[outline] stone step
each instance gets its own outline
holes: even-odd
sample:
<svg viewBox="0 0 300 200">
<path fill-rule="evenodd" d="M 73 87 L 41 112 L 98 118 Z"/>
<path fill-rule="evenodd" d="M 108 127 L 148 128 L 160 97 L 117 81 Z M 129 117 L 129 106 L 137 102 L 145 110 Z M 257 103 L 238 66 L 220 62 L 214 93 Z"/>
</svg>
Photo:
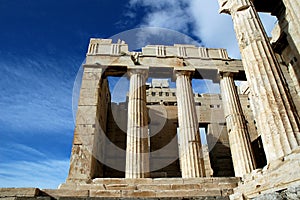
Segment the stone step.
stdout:
<svg viewBox="0 0 300 200">
<path fill-rule="evenodd" d="M 16 189 L 8 188 L 0 190 L 0 197 L 5 199 L 9 198 L 13 198 L 15 200 L 19 197 L 24 199 L 25 198 L 45 200 L 56 199 L 60 200 L 67 199 L 76 199 L 91 198 L 116 199 L 120 198 L 125 199 L 143 199 L 149 198 L 166 199 L 170 198 L 189 199 L 203 199 L 209 198 L 210 199 L 228 199 L 229 194 L 232 194 L 232 190 L 226 189 L 220 190 L 220 189 L 198 188 L 200 189 L 181 189 L 163 190 L 166 188 L 153 188 L 153 190 L 133 189 L 128 187 L 131 185 L 111 185 L 111 188 L 107 189 L 73 190 L 69 189 L 46 189 L 42 190 L 36 189 L 26 189 L 20 188 Z"/>
<path fill-rule="evenodd" d="M 134 179 L 104 178 L 94 179 L 92 183 L 86 184 L 88 183 L 67 183 L 60 186 L 59 189 L 66 190 L 70 190 L 83 191 L 87 190 L 94 194 L 100 193 L 105 196 L 116 195 L 113 197 L 118 197 L 128 193 L 135 193 L 139 194 L 139 191 L 143 191 L 143 193 L 153 193 L 158 194 L 171 193 L 175 190 L 175 194 L 180 192 L 178 191 L 186 192 L 190 190 L 204 191 L 209 192 L 214 191 L 218 191 L 218 193 L 227 194 L 232 194 L 233 189 L 236 188 L 241 179 L 233 177 L 218 178 L 217 176 L 213 178 L 190 178 L 186 179 L 178 178 L 157 178 L 153 179 L 149 178 Z"/>
<path fill-rule="evenodd" d="M 216 197 L 216 196 L 220 197 L 224 197 L 229 195 L 232 194 L 232 191 L 224 191 L 216 189 L 191 189 L 187 190 L 157 190 L 159 191 L 153 190 L 90 190 L 89 197 L 145 197 L 150 198 L 157 197 L 161 198 L 166 197 Z"/>
<path fill-rule="evenodd" d="M 38 195 L 39 195 L 40 191 L 38 188 L 0 188 L 0 198 L 13 197 L 34 197 Z"/>
<path fill-rule="evenodd" d="M 188 183 L 184 184 L 136 184 L 138 185 L 130 184 L 91 184 L 69 185 L 65 185 L 60 187 L 60 189 L 75 190 L 155 190 L 153 191 L 162 190 L 177 190 L 198 189 L 232 189 L 236 187 L 238 183 L 207 183 L 201 184 L 193 183 L 191 184 Z"/>
<path fill-rule="evenodd" d="M 200 184 L 212 183 L 229 184 L 236 184 L 240 182 L 240 178 L 236 177 L 204 177 L 202 178 L 184 178 L 186 179 L 180 178 L 142 178 L 136 179 L 116 178 L 99 178 L 93 179 L 92 185 L 93 184 L 135 184 L 133 185 L 142 184 L 144 185 L 147 184 L 151 185 L 156 184 L 191 184 L 195 183 Z"/>
<path fill-rule="evenodd" d="M 105 184 L 104 187 L 107 190 L 137 190 L 137 186 L 132 184 Z"/>
<path fill-rule="evenodd" d="M 127 198 L 151 198 L 180 197 L 184 198 L 197 197 L 222 197 L 226 198 L 233 193 L 233 189 L 237 187 L 238 183 L 240 182 L 240 178 L 232 177 L 206 177 L 204 178 L 152 178 L 129 179 L 121 178 L 96 178 L 90 183 L 68 183 L 61 185 L 59 190 L 53 191 L 46 191 L 51 196 L 60 197 L 59 193 L 62 192 L 61 197 L 72 196 L 72 191 L 76 190 L 79 196 L 85 197 L 88 190 L 88 197 Z"/>
<path fill-rule="evenodd" d="M 148 190 L 176 190 L 199 189 L 231 189 L 236 188 L 239 182 L 240 178 L 191 178 L 187 179 L 177 178 L 160 178 L 154 179 L 143 178 L 139 179 L 95 179 L 92 184 L 80 183 L 77 184 L 73 183 L 69 183 L 61 185 L 58 189 L 81 190 Z"/>
<path fill-rule="evenodd" d="M 45 196 L 49 196 L 54 198 L 67 197 L 78 197 L 82 198 L 85 197 L 89 197 L 89 190 L 79 190 L 61 189 L 46 189 L 42 190 L 42 195 Z"/>
<path fill-rule="evenodd" d="M 229 200 L 229 197 L 221 197 L 217 196 L 217 197 L 175 197 L 167 197 L 161 198 L 155 197 L 157 198 L 151 197 L 153 198 L 144 197 L 146 198 L 140 197 L 121 197 L 123 198 L 115 197 L 97 197 L 96 200 L 121 200 L 119 199 L 126 200 L 168 200 Z M 33 197 L 28 199 L 23 197 L 9 197 L 7 198 L 2 199 L 5 200 L 53 200 L 53 198 L 51 197 Z M 78 197 L 60 197 L 56 199 L 59 200 L 82 200 L 86 198 Z"/>
<path fill-rule="evenodd" d="M 179 190 L 198 189 L 232 189 L 236 187 L 238 185 L 235 183 L 207 183 L 201 184 L 191 183 L 188 183 L 184 184 L 140 184 L 136 185 L 136 188 L 139 190 Z"/>
<path fill-rule="evenodd" d="M 125 187 L 121 189 L 116 189 L 121 186 L 104 190 L 97 190 L 93 189 L 89 190 L 72 190 L 60 189 L 54 190 L 56 189 L 51 189 L 42 190 L 43 196 L 49 196 L 54 198 L 67 197 L 115 197 L 113 198 L 122 197 L 150 197 L 148 198 L 157 197 L 196 197 L 203 196 L 208 197 L 221 196 L 226 197 L 233 193 L 232 189 L 200 188 L 195 189 L 187 188 L 189 189 L 178 188 L 180 189 L 162 187 L 160 188 L 152 188 L 152 190 L 148 189 L 137 189 L 133 190 Z"/>
</svg>

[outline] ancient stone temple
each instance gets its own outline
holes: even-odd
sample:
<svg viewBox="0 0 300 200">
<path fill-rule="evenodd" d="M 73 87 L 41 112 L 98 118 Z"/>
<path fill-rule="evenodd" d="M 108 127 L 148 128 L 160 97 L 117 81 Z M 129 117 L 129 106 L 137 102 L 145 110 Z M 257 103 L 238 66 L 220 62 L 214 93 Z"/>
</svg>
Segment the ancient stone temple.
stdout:
<svg viewBox="0 0 300 200">
<path fill-rule="evenodd" d="M 82 80 L 68 178 L 57 190 L 22 189 L 14 190 L 0 189 L 0 197 L 49 197 L 58 198 L 141 199 L 231 199 L 235 200 L 252 199 L 300 199 L 300 187 L 300 119 L 300 2 L 296 0 L 219 0 L 220 12 L 231 15 L 242 57 L 241 61 L 229 58 L 225 49 L 215 49 L 195 46 L 190 44 L 175 44 L 171 46 L 157 45 L 149 45 L 136 52 L 130 52 L 126 41 L 113 41 L 109 39 L 90 38 Z M 257 12 L 267 12 L 277 17 L 278 21 L 274 28 L 271 40 L 267 37 Z M 121 77 L 128 81 L 129 89 L 111 89 L 110 77 Z M 196 93 L 193 88 L 205 87 L 206 81 L 210 81 L 210 84 L 219 85 L 220 91 L 210 91 L 206 93 Z M 111 96 L 116 92 L 125 94 L 125 101 L 114 103 Z"/>
<path fill-rule="evenodd" d="M 233 80 L 246 80 L 241 60 L 230 59 L 225 49 L 212 49 L 190 45 L 176 44 L 172 46 L 152 45 L 145 46 L 141 52 L 129 52 L 127 44 L 123 41 L 113 43 L 111 39 L 90 39 L 82 80 L 70 166 L 69 174 L 66 182 L 60 186 L 60 190 L 89 191 L 89 197 L 114 197 L 118 198 L 147 197 L 157 198 L 168 197 L 197 197 L 201 196 L 226 198 L 238 184 L 242 175 L 251 172 L 255 167 L 254 155 L 251 149 L 250 137 L 249 132 L 253 133 L 253 138 L 257 139 L 254 123 L 246 124 L 246 118 L 253 122 L 253 116 L 248 104 L 248 94 L 239 94 Z M 117 92 L 109 88 L 109 77 L 123 77 L 127 79 L 129 84 L 125 102 L 114 103 L 111 99 L 112 93 Z M 211 80 L 217 84 L 221 83 L 223 93 L 229 95 L 211 94 L 198 94 L 193 92 L 192 80 L 205 80 Z M 227 129 L 231 129 L 238 137 L 228 137 Z M 200 130 L 204 131 L 206 143 L 201 141 Z M 237 146 L 235 151 L 230 150 L 230 145 Z M 245 155 L 239 155 L 236 151 L 245 151 Z M 199 83 L 199 87 L 205 87 L 205 82 Z M 177 86 L 171 88 L 170 82 Z M 239 99 L 243 100 L 243 109 Z M 237 125 L 233 120 L 240 120 Z M 259 154 L 263 149 L 258 149 Z"/>
<path fill-rule="evenodd" d="M 254 198 L 261 195 L 289 189 L 298 184 L 299 178 L 299 107 L 299 96 L 296 90 L 295 73 L 288 73 L 282 60 L 278 63 L 279 54 L 274 52 L 268 39 L 262 29 L 258 29 L 254 36 L 246 35 L 248 30 L 243 26 L 241 45 L 243 60 L 237 60 L 229 58 L 225 49 L 213 49 L 183 44 L 176 44 L 172 46 L 150 45 L 143 47 L 140 52 L 129 52 L 127 43 L 123 41 L 114 42 L 110 39 L 91 39 L 89 45 L 83 74 L 68 178 L 58 191 L 65 192 L 75 192 L 92 197 L 135 198 L 161 198 L 165 197 L 188 198 L 211 198 L 226 199 L 230 196 L 233 199 Z M 110 89 L 109 77 L 122 77 L 128 80 L 129 88 L 124 102 L 115 103 L 111 99 L 113 93 L 123 91 Z M 210 93 L 200 94 L 193 92 L 193 87 L 205 87 L 205 83 L 200 80 L 208 80 L 220 86 L 220 93 L 214 94 Z M 261 23 L 256 15 L 250 17 L 252 23 Z M 252 13 L 253 4 L 244 11 Z M 234 82 L 238 80 L 243 82 L 238 88 Z M 222 6 L 227 6 L 226 1 Z"/>
</svg>

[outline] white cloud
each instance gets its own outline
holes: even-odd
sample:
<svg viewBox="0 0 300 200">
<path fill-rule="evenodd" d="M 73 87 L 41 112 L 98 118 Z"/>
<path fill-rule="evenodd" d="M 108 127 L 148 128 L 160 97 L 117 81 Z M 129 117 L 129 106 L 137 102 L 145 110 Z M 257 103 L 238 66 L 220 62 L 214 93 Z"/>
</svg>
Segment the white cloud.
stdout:
<svg viewBox="0 0 300 200">
<path fill-rule="evenodd" d="M 175 30 L 180 30 L 181 32 L 188 33 L 188 27 L 190 20 L 191 22 L 191 17 L 187 11 L 188 5 L 186 0 L 162 0 L 158 1 L 146 0 L 130 0 L 129 4 L 131 9 L 139 9 L 136 7 L 144 7 L 148 11 L 145 17 L 142 21 L 142 25 L 146 26 L 167 28 Z"/>
<path fill-rule="evenodd" d="M 186 33 L 187 33 L 188 29 L 188 25 L 186 22 L 190 21 L 189 17 L 185 14 L 183 10 L 179 9 L 177 10 L 170 10 L 166 10 L 158 12 L 155 12 L 150 15 L 147 16 L 145 20 L 147 24 L 148 25 L 154 27 L 162 27 L 176 30 L 180 30 Z"/>
<path fill-rule="evenodd" d="M 207 0 L 162 0 L 158 1 L 148 0 L 130 0 L 130 13 L 142 6 L 147 12 L 142 20 L 141 27 L 153 26 L 167 28 L 179 31 L 183 33 L 191 33 L 201 39 L 203 45 L 209 48 L 226 48 L 231 58 L 240 58 L 239 50 L 235 35 L 231 18 L 229 15 L 222 14 L 218 14 L 219 6 L 217 1 Z M 274 24 L 274 18 L 269 14 L 260 14 L 269 36 Z"/>
<path fill-rule="evenodd" d="M 235 34 L 233 28 L 231 17 L 227 15 L 222 15 L 218 13 L 219 6 L 217 1 L 197 0 L 192 0 L 190 4 L 190 12 L 193 17 L 194 23 L 193 34 L 201 38 L 202 41 L 205 46 L 211 48 L 226 48 L 230 57 L 236 58 L 240 57 L 239 52 L 238 46 L 236 41 Z"/>
</svg>

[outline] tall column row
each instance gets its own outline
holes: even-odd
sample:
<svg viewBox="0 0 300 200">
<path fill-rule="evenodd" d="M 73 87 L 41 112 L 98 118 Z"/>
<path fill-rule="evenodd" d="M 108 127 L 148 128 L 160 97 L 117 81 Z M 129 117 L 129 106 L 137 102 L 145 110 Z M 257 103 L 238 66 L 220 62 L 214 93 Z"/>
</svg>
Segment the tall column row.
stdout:
<svg viewBox="0 0 300 200">
<path fill-rule="evenodd" d="M 299 123 L 299 119 L 295 112 L 293 104 L 288 96 L 286 85 L 281 73 L 279 64 L 275 57 L 266 34 L 263 28 L 262 24 L 254 7 L 250 0 L 219 0 L 221 8 L 221 12 L 225 12 L 231 14 L 241 53 L 243 63 L 250 90 L 256 99 L 257 103 L 254 108 L 255 109 L 258 132 L 260 131 L 268 163 L 290 153 L 293 149 L 297 148 L 300 142 Z"/>
<path fill-rule="evenodd" d="M 106 94 L 108 87 L 102 79 L 102 68 L 85 68 L 80 95 L 72 152 L 70 170 L 68 180 L 72 181 L 76 180 L 87 181 L 96 176 L 100 169 L 95 164 L 101 150 L 95 149 L 101 141 L 101 135 L 104 135 L 105 128 L 100 120 L 106 118 L 99 116 L 100 110 L 105 114 L 108 99 Z M 146 90 L 145 85 L 149 68 L 128 68 L 128 74 L 130 81 L 128 109 L 126 160 L 126 178 L 142 178 L 149 177 L 149 155 L 148 114 L 146 104 Z M 205 176 L 205 171 L 198 123 L 193 93 L 191 83 L 191 76 L 194 70 L 175 70 L 177 90 L 178 114 L 179 130 L 178 134 L 179 142 L 179 156 L 181 169 L 183 178 L 201 177 Z M 250 145 L 249 138 L 246 127 L 236 89 L 231 75 L 223 72 L 221 82 L 221 87 L 225 113 L 236 176 L 241 176 L 253 170 L 255 166 Z M 100 93 L 104 93 L 100 98 Z"/>
</svg>

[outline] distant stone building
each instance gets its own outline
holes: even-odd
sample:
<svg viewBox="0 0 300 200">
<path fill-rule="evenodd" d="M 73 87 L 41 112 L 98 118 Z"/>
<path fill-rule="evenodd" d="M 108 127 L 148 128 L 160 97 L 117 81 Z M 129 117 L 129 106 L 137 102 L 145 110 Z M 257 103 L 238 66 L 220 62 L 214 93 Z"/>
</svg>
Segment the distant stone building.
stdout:
<svg viewBox="0 0 300 200">
<path fill-rule="evenodd" d="M 143 48 L 141 52 L 128 52 L 128 45 L 124 42 L 113 43 L 111 39 L 90 39 L 82 81 L 68 179 L 56 190 L 20 189 L 0 189 L 0 197 L 18 196 L 16 194 L 25 194 L 29 197 L 44 196 L 82 198 L 92 197 L 103 198 L 146 198 L 157 199 L 168 197 L 179 199 L 256 199 L 281 199 L 285 196 L 291 199 L 299 199 L 300 187 L 300 134 L 299 130 L 300 96 L 300 2 L 288 0 L 219 0 L 220 12 L 231 14 L 241 53 L 242 60 L 230 59 L 225 49 L 214 49 L 182 44 L 177 44 L 173 46 L 149 45 Z M 117 77 L 126 76 L 129 81 L 129 89 L 126 102 L 112 103 L 108 77 Z M 193 94 L 191 80 L 201 80 L 208 79 L 220 85 L 221 94 Z M 267 37 L 257 12 L 270 12 L 278 18 L 271 41 Z M 238 88 L 235 84 L 235 80 L 244 81 Z M 176 87 L 170 87 L 169 80 L 176 83 Z M 146 84 L 148 78 L 152 78 L 151 84 Z"/>
</svg>

